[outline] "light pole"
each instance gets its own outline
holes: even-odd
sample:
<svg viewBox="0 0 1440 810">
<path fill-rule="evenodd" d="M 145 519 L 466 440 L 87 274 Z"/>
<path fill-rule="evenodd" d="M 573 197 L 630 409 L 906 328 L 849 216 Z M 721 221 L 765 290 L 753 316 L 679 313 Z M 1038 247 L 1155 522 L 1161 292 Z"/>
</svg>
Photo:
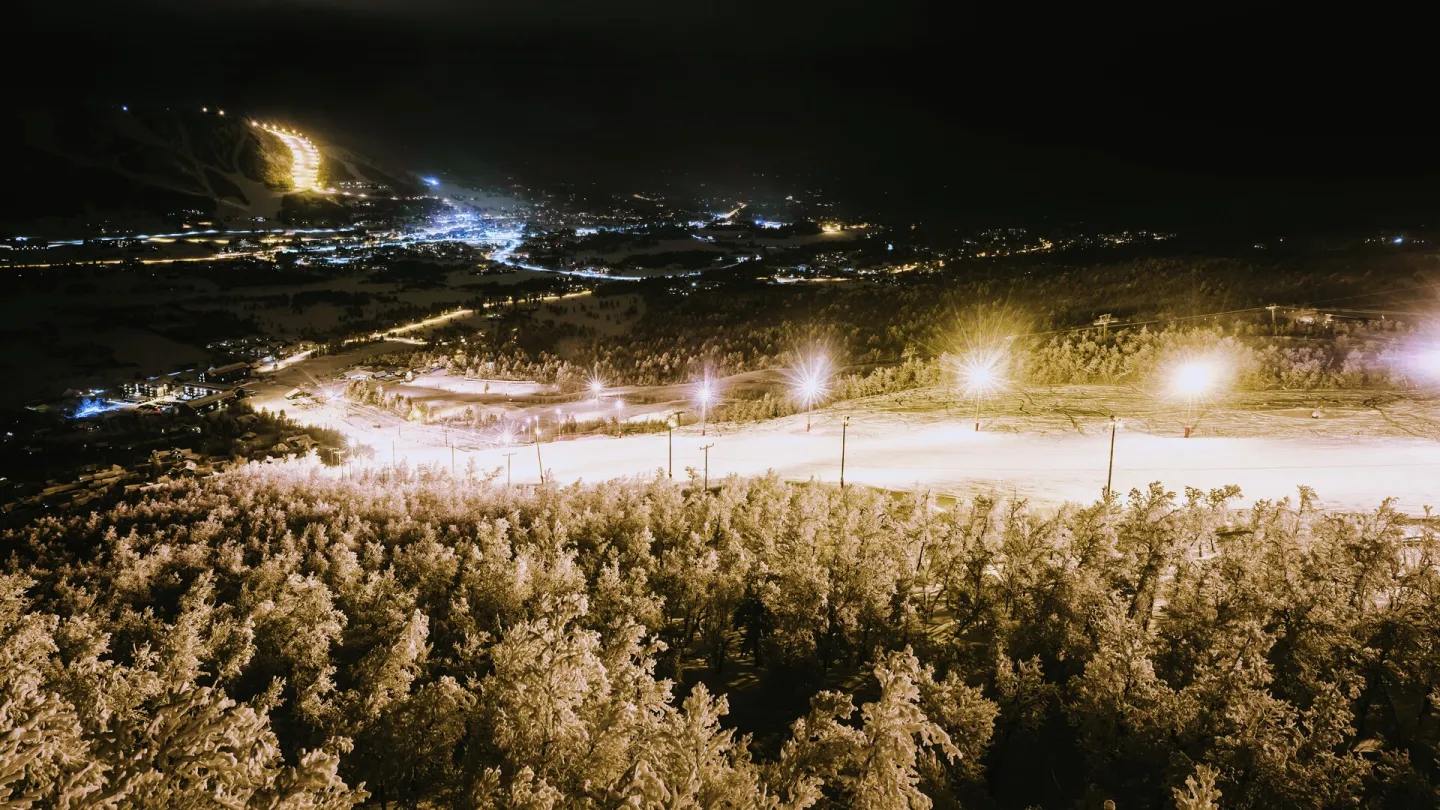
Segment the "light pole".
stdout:
<svg viewBox="0 0 1440 810">
<path fill-rule="evenodd" d="M 1113 472 L 1115 445 L 1118 428 L 1124 423 L 1116 417 L 1112 416 L 1111 421 L 1112 428 L 1111 433 L 1109 451 L 1109 459 L 1107 471 L 1107 481 L 1104 492 L 1104 497 L 1107 502 L 1110 500 L 1112 492 Z"/>
<path fill-rule="evenodd" d="M 513 451 L 503 454 L 507 459 L 507 464 L 506 468 L 507 474 L 507 488 L 511 486 L 511 458 L 517 453 Z"/>
<path fill-rule="evenodd" d="M 1184 399 L 1186 403 L 1186 423 L 1184 427 L 1184 438 L 1191 438 L 1195 420 L 1198 415 L 1197 402 L 1215 388 L 1220 374 L 1220 364 L 1216 361 L 1204 358 L 1177 365 L 1172 372 L 1171 387 L 1174 394 Z"/>
<path fill-rule="evenodd" d="M 616 422 L 617 438 L 622 438 L 621 423 L 622 415 L 624 403 L 622 399 L 617 399 L 615 403 L 616 413 Z"/>
<path fill-rule="evenodd" d="M 701 446 L 701 448 L 704 453 L 704 489 L 708 492 L 708 450 L 715 445 L 712 443 Z"/>
<path fill-rule="evenodd" d="M 811 431 L 813 406 L 827 392 L 830 370 L 828 358 L 822 353 L 812 352 L 808 357 L 799 361 L 789 373 L 793 393 L 803 405 L 806 413 L 806 432 Z"/>
<path fill-rule="evenodd" d="M 698 396 L 702 411 L 702 437 L 706 435 L 708 423 L 708 408 L 713 396 L 710 380 L 706 379 L 702 381 Z"/>
<path fill-rule="evenodd" d="M 842 450 L 840 470 L 840 487 L 843 491 L 845 485 L 844 480 L 846 457 L 846 449 L 848 434 L 848 426 L 850 418 L 847 414 L 842 421 Z"/>
<path fill-rule="evenodd" d="M 667 477 L 673 480 L 673 431 L 676 426 L 676 419 L 672 416 L 667 422 Z"/>
<path fill-rule="evenodd" d="M 540 428 L 537 420 L 534 432 L 534 440 L 537 456 L 537 465 L 539 472 L 539 479 L 541 484 L 544 485 L 544 475 L 543 462 L 541 459 L 540 436 Z"/>
</svg>

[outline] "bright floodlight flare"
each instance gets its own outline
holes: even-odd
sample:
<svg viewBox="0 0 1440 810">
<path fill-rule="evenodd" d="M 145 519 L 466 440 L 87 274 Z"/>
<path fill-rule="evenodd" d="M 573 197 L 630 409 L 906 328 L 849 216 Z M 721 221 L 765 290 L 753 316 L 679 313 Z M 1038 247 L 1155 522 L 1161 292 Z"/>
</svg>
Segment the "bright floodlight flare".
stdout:
<svg viewBox="0 0 1440 810">
<path fill-rule="evenodd" d="M 1181 398 L 1186 402 L 1184 433 L 1185 439 L 1191 436 L 1197 416 L 1197 404 L 1219 386 L 1223 366 L 1213 359 L 1196 359 L 1179 363 L 1173 368 L 1170 378 L 1170 390 L 1173 395 Z"/>
<path fill-rule="evenodd" d="M 1417 365 L 1421 376 L 1433 381 L 1440 381 L 1440 344 L 1436 344 L 1420 351 L 1417 358 Z"/>
<path fill-rule="evenodd" d="M 994 393 L 1004 385 L 1003 367 L 1004 355 L 998 350 L 990 351 L 972 351 L 961 360 L 958 369 L 963 392 L 975 400 L 975 414 L 974 429 L 977 433 L 980 428 L 980 411 L 982 399 Z"/>
<path fill-rule="evenodd" d="M 715 392 L 713 382 L 707 377 L 700 381 L 697 387 L 695 397 L 702 410 L 702 436 L 706 435 L 708 419 L 708 410 L 715 398 Z"/>
<path fill-rule="evenodd" d="M 807 433 L 811 428 L 811 418 L 814 405 L 828 393 L 830 370 L 828 359 L 823 356 L 815 356 L 801 363 L 792 373 L 792 383 L 795 394 L 806 410 L 807 422 Z"/>
<path fill-rule="evenodd" d="M 1001 371 L 1001 356 L 996 352 L 973 352 L 960 362 L 959 370 L 963 389 L 968 396 L 977 397 L 988 395 L 998 389 L 1003 383 Z"/>
<path fill-rule="evenodd" d="M 1213 364 L 1207 361 L 1194 361 L 1181 364 L 1174 370 L 1171 380 L 1172 391 L 1178 395 L 1193 399 L 1201 396 L 1210 391 L 1215 385 L 1217 375 Z"/>
</svg>

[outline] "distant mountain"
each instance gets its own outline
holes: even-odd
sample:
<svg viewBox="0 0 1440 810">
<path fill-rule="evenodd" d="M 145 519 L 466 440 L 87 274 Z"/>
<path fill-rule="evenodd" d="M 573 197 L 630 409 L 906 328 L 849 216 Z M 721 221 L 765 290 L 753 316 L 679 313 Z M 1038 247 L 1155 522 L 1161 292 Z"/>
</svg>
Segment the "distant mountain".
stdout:
<svg viewBox="0 0 1440 810">
<path fill-rule="evenodd" d="M 0 144 L 10 192 L 0 199 L 0 231 L 38 230 L 71 231 L 101 222 L 138 224 L 186 211 L 227 221 L 276 217 L 285 196 L 293 193 L 290 176 L 293 157 L 283 141 L 233 112 L 147 108 L 76 108 L 27 112 L 0 120 Z M 374 183 L 404 193 L 415 193 L 418 184 L 405 173 L 382 169 L 374 162 L 311 136 L 321 150 L 320 179 L 325 185 L 346 182 Z"/>
</svg>

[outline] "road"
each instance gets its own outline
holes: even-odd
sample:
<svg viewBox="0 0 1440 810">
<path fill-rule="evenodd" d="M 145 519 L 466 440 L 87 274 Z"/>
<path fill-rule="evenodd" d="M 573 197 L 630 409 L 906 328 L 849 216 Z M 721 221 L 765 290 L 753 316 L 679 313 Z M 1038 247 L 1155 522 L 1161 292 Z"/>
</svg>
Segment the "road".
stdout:
<svg viewBox="0 0 1440 810">
<path fill-rule="evenodd" d="M 1113 487 L 1122 494 L 1157 481 L 1183 496 L 1185 486 L 1208 489 L 1236 483 L 1248 504 L 1257 499 L 1295 498 L 1300 484 L 1315 488 L 1325 508 L 1368 511 L 1390 497 L 1406 512 L 1419 515 L 1427 504 L 1440 505 L 1440 443 L 1421 439 L 1383 438 L 1348 440 L 1176 437 L 1129 433 L 1118 435 Z M 883 414 L 853 416 L 847 438 L 845 482 L 896 490 L 923 488 L 942 494 L 965 495 L 980 492 L 1023 496 L 1040 505 L 1094 501 L 1105 485 L 1109 435 L 1038 435 L 974 432 L 968 419 L 905 425 Z M 713 444 L 709 457 L 711 482 L 732 474 L 755 476 L 772 470 L 789 480 L 839 481 L 841 429 L 835 412 L 818 412 L 813 430 L 807 434 L 803 416 L 739 427 L 712 428 L 703 438 L 695 425 L 674 432 L 674 474 L 683 479 L 686 467 L 704 468 L 703 444 Z M 540 455 L 547 472 L 560 482 L 653 474 L 667 465 L 667 437 L 664 433 L 622 438 L 594 437 L 540 444 Z M 399 463 L 450 465 L 453 454 L 440 427 L 375 428 L 354 417 L 341 427 L 377 451 L 373 464 L 390 464 L 392 448 Z M 538 466 L 533 444 L 505 448 L 490 446 L 474 437 L 452 433 L 454 463 L 460 471 L 473 459 L 479 470 L 504 470 L 506 452 L 513 452 L 515 483 L 536 483 Z"/>
</svg>

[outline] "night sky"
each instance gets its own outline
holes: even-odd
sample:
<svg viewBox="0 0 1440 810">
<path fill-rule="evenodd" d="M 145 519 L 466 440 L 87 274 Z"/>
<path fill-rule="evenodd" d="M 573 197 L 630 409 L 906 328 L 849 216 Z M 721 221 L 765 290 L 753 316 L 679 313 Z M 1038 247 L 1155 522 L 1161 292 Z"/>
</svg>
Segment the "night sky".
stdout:
<svg viewBox="0 0 1440 810">
<path fill-rule="evenodd" d="M 19 18 L 66 48 L 40 62 L 14 51 L 4 57 L 37 99 L 224 104 L 290 118 L 384 148 L 411 163 L 459 163 L 551 180 L 639 183 L 680 175 L 711 178 L 807 177 L 923 208 L 984 205 L 1146 203 L 1285 196 L 1426 201 L 1440 176 L 1440 146 L 1432 134 L 1426 46 L 1411 42 L 1403 18 L 1290 18 L 1253 5 L 1232 12 L 1215 6 L 1171 19 L 1122 16 L 1115 12 L 972 7 L 938 14 L 923 3 L 636 2 L 401 0 L 308 0 L 304 2 L 147 2 L 89 8 L 26 1 Z"/>
</svg>

